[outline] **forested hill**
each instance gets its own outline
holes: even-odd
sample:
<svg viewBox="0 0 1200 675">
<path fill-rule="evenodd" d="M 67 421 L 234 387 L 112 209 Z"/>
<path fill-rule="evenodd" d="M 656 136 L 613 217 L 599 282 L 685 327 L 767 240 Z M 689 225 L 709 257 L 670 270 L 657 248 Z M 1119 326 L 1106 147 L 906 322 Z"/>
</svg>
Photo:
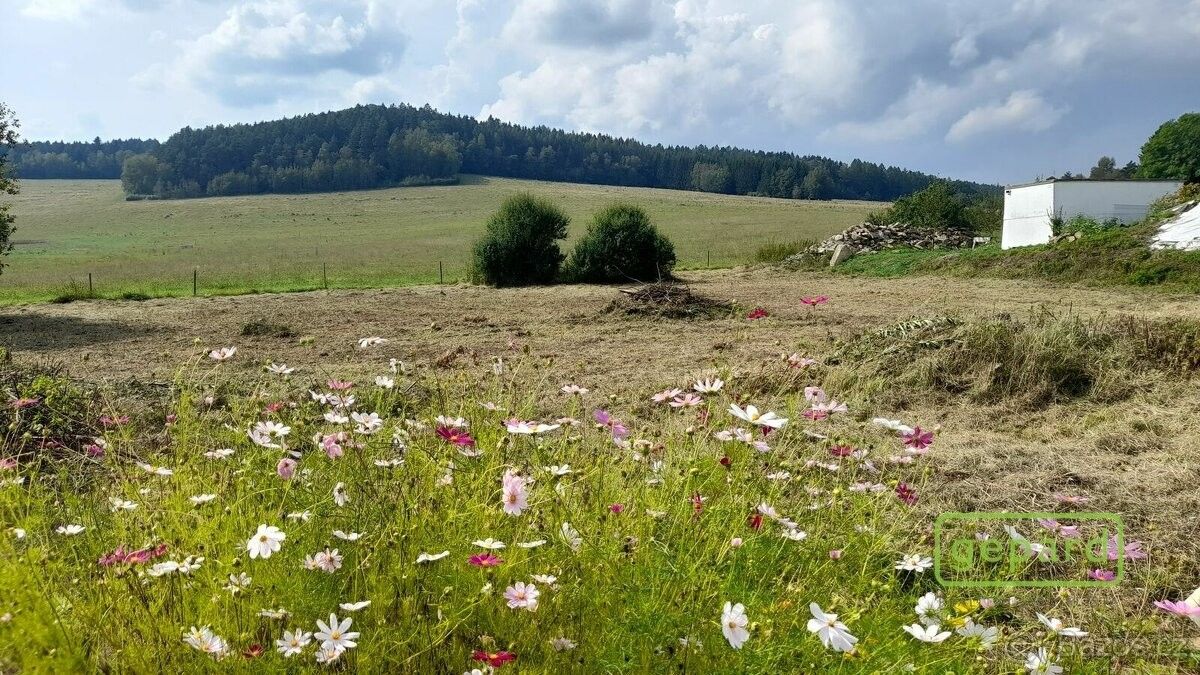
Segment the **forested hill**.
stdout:
<svg viewBox="0 0 1200 675">
<path fill-rule="evenodd" d="M 125 160 L 132 155 L 154 151 L 160 145 L 158 140 L 122 139 L 103 141 L 97 138 L 91 142 L 79 142 L 41 141 L 19 144 L 8 152 L 16 177 L 29 179 L 52 178 L 76 179 L 81 178 L 118 178 Z"/>
<path fill-rule="evenodd" d="M 122 177 L 126 193 L 178 197 L 276 192 L 289 193 L 451 182 L 461 173 L 570 182 L 682 189 L 791 198 L 891 200 L 923 188 L 938 178 L 928 174 L 856 160 L 849 164 L 821 157 L 728 148 L 662 146 L 597 134 L 568 132 L 543 126 L 530 127 L 441 113 L 427 106 L 419 108 L 406 105 L 362 105 L 349 109 L 252 124 L 220 125 L 201 129 L 183 128 L 160 146 L 126 160 Z M 999 191 L 997 187 L 954 180 L 954 189 L 966 193 Z"/>
</svg>

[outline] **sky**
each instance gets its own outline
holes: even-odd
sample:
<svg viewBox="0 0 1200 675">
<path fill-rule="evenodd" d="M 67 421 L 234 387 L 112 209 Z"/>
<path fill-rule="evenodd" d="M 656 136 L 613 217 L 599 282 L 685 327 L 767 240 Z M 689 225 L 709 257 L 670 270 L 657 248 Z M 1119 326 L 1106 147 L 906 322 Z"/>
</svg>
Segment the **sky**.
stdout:
<svg viewBox="0 0 1200 675">
<path fill-rule="evenodd" d="M 1200 0 L 463 0 L 0 0 L 1 99 L 17 112 L 25 138 L 35 140 L 167 136 L 184 126 L 257 121 L 369 103 L 427 104 L 446 112 L 624 136 L 663 144 L 736 146 L 880 162 L 956 178 L 1007 184 L 1086 170 L 1104 153 L 1125 164 L 1160 123 L 1200 108 Z"/>
</svg>

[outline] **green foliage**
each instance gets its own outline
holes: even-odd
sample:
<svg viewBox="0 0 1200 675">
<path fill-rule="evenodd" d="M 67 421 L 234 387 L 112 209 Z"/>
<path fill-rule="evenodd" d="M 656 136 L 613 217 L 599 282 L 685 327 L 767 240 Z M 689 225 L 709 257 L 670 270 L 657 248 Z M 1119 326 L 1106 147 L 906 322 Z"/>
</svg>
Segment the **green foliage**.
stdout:
<svg viewBox="0 0 1200 675">
<path fill-rule="evenodd" d="M 79 449 L 79 442 L 89 438 L 96 432 L 92 425 L 98 410 L 96 394 L 84 390 L 57 368 L 44 366 L 29 368 L 16 368 L 4 364 L 0 369 L 0 395 L 5 399 L 5 405 L 0 406 L 0 432 L 5 440 L 0 456 L 18 457 L 36 454 L 62 446 Z"/>
<path fill-rule="evenodd" d="M 934 230 L 952 229 L 959 230 L 971 230 L 974 224 L 973 219 L 969 216 L 967 200 L 944 181 L 939 181 L 917 192 L 900 198 L 883 214 L 876 217 L 876 222 L 900 222 L 917 229 Z M 989 207 L 982 205 L 975 219 L 986 225 L 989 220 Z M 994 209 L 994 202 L 990 208 Z"/>
<path fill-rule="evenodd" d="M 778 263 L 792 256 L 807 250 L 818 243 L 814 240 L 801 240 L 790 242 L 769 242 L 760 246 L 755 252 L 754 261 L 760 263 Z"/>
<path fill-rule="evenodd" d="M 499 210 L 487 221 L 485 236 L 474 245 L 474 263 L 477 276 L 490 285 L 501 287 L 549 284 L 555 282 L 564 257 L 557 242 L 566 237 L 569 218 L 551 202 L 528 193 L 521 193 L 507 198 Z"/>
<path fill-rule="evenodd" d="M 129 157 L 124 161 L 121 172 L 122 188 L 127 195 L 150 195 L 161 189 L 163 177 L 165 170 L 156 157 L 150 154 L 137 154 Z"/>
<path fill-rule="evenodd" d="M 565 277 L 574 282 L 597 283 L 632 281 L 652 282 L 670 278 L 676 259 L 673 245 L 654 227 L 644 209 L 635 205 L 618 203 L 607 206 L 595 215 L 587 233 L 578 242 L 566 266 Z"/>
<path fill-rule="evenodd" d="M 1097 164 L 1089 170 L 1088 178 L 1094 180 L 1130 180 L 1134 178 L 1138 171 L 1139 167 L 1137 163 L 1130 161 L 1124 167 L 1117 169 L 1115 160 L 1111 157 L 1107 156 L 1102 156 L 1097 162 Z"/>
<path fill-rule="evenodd" d="M 452 179 L 457 173 L 598 184 L 677 189 L 787 198 L 891 200 L 929 185 L 936 178 L 924 173 L 856 160 L 846 163 L 822 157 L 729 148 L 667 147 L 596 134 L 570 133 L 546 127 L 528 127 L 437 112 L 429 107 L 363 105 L 348 109 L 266 122 L 181 129 L 165 142 L 135 139 L 84 143 L 36 142 L 12 151 L 12 160 L 21 176 L 33 178 L 117 178 L 131 155 L 152 154 L 163 164 L 162 181 L 149 184 L 159 198 L 256 193 L 296 193 L 381 187 L 411 184 L 435 184 Z M 998 187 L 956 180 L 954 188 L 972 194 L 998 192 Z"/>
<path fill-rule="evenodd" d="M 1200 181 L 1200 113 L 1187 113 L 1174 120 L 1162 124 L 1141 148 L 1139 178 L 1154 179 L 1182 180 L 1191 183 Z"/>
<path fill-rule="evenodd" d="M 18 182 L 10 174 L 7 155 L 10 149 L 17 144 L 18 139 L 17 130 L 19 124 L 11 110 L 4 104 L 0 102 L 0 194 L 17 194 L 19 190 Z M 14 225 L 15 219 L 9 211 L 9 207 L 7 203 L 0 202 L 0 271 L 4 269 L 3 256 L 10 252 L 12 247 L 10 241 L 15 229 Z"/>
<path fill-rule="evenodd" d="M 693 165 L 691 176 L 691 187 L 696 190 L 705 192 L 728 193 L 731 176 L 729 171 L 724 165 L 700 162 Z"/>
<path fill-rule="evenodd" d="M 58 304 L 65 304 L 81 300 L 95 299 L 100 297 L 95 291 L 86 284 L 74 279 L 70 279 L 59 291 L 53 298 L 51 302 Z"/>
</svg>

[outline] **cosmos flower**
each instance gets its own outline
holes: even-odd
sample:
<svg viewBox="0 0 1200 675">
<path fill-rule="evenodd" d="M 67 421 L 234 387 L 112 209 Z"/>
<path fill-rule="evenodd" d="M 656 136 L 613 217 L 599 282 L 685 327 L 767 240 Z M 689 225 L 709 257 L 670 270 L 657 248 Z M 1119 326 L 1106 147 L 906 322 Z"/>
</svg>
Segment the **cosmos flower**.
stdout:
<svg viewBox="0 0 1200 675">
<path fill-rule="evenodd" d="M 395 379 L 385 376 L 377 376 L 375 379 L 375 384 L 380 387 L 386 389 L 390 389 L 394 388 L 395 384 Z"/>
<path fill-rule="evenodd" d="M 59 535 L 70 536 L 74 536 L 80 534 L 85 531 L 86 527 L 76 524 L 59 525 L 55 530 Z"/>
<path fill-rule="evenodd" d="M 266 559 L 281 549 L 282 543 L 286 538 L 286 534 L 274 526 L 260 524 L 255 534 L 247 541 L 246 548 L 251 559 L 260 558 Z"/>
<path fill-rule="evenodd" d="M 800 298 L 800 302 L 805 305 L 814 308 L 829 301 L 828 297 L 824 295 L 817 295 L 815 296 L 804 296 Z"/>
<path fill-rule="evenodd" d="M 498 668 L 516 659 L 516 655 L 507 651 L 489 652 L 477 650 L 472 653 L 472 658 L 477 661 L 481 661 L 494 668 Z"/>
<path fill-rule="evenodd" d="M 184 635 L 184 642 L 198 651 L 208 654 L 216 658 L 225 654 L 228 650 L 228 643 L 219 636 L 215 635 L 209 626 L 203 626 L 199 628 L 193 627 Z"/>
<path fill-rule="evenodd" d="M 501 558 L 489 552 L 488 553 L 476 554 L 470 556 L 468 561 L 472 566 L 485 568 L 498 566 L 504 562 Z"/>
<path fill-rule="evenodd" d="M 329 574 L 335 573 L 342 565 L 343 558 L 340 554 L 338 549 L 331 549 L 327 547 L 324 550 L 305 557 L 304 566 L 306 570 L 316 570 L 323 571 Z"/>
<path fill-rule="evenodd" d="M 366 349 L 375 346 L 383 345 L 388 343 L 388 340 L 384 338 L 375 336 L 360 338 L 357 343 L 359 349 Z"/>
<path fill-rule="evenodd" d="M 515 609 L 525 609 L 532 612 L 537 610 L 540 592 L 534 584 L 526 584 L 523 582 L 517 582 L 505 589 L 504 597 L 507 602 L 507 607 Z"/>
<path fill-rule="evenodd" d="M 754 320 L 764 318 L 769 316 L 767 311 L 761 307 L 756 307 L 751 311 L 747 314 L 746 318 L 750 320 Z"/>
<path fill-rule="evenodd" d="M 923 430 L 919 425 L 906 432 L 901 432 L 901 438 L 906 448 L 913 450 L 925 450 L 933 443 L 934 437 L 933 433 L 925 430 Z"/>
<path fill-rule="evenodd" d="M 416 560 L 418 564 L 437 561 L 450 555 L 450 551 L 446 550 L 436 554 L 432 554 L 424 552 L 420 553 Z"/>
<path fill-rule="evenodd" d="M 237 347 L 233 346 L 229 347 L 223 347 L 215 349 L 209 352 L 209 356 L 213 361 L 221 362 L 231 358 L 237 353 Z"/>
<path fill-rule="evenodd" d="M 1051 631 L 1059 636 L 1068 637 L 1083 637 L 1089 634 L 1077 627 L 1068 627 L 1061 619 L 1055 618 L 1050 618 L 1041 613 L 1037 613 L 1037 619 Z"/>
<path fill-rule="evenodd" d="M 282 375 L 286 376 L 294 372 L 294 368 L 289 367 L 285 364 L 270 363 L 267 367 L 267 371 L 273 374 Z"/>
<path fill-rule="evenodd" d="M 756 406 L 752 405 L 748 405 L 743 409 L 735 404 L 731 404 L 728 410 L 734 416 L 751 424 L 774 429 L 779 429 L 786 425 L 788 419 L 779 417 L 776 413 L 769 411 L 760 413 Z"/>
<path fill-rule="evenodd" d="M 970 639 L 979 639 L 981 648 L 987 649 L 994 645 L 998 640 L 1000 635 L 1000 629 L 997 627 L 988 627 L 977 624 L 968 616 L 961 627 L 956 630 L 957 634 L 965 638 Z"/>
<path fill-rule="evenodd" d="M 295 471 L 297 467 L 297 463 L 295 459 L 285 457 L 280 459 L 277 463 L 276 468 L 276 472 L 279 477 L 285 479 L 291 479 L 294 475 Z"/>
<path fill-rule="evenodd" d="M 747 627 L 749 622 L 744 605 L 740 603 L 734 604 L 726 602 L 723 608 L 721 619 L 722 632 L 732 648 L 740 649 L 750 636 Z"/>
<path fill-rule="evenodd" d="M 352 619 L 346 618 L 339 623 L 337 616 L 331 613 L 327 624 L 319 620 L 316 623 L 318 630 L 314 634 L 314 638 L 321 642 L 321 649 L 343 651 L 357 646 L 356 640 L 361 633 L 349 631 L 352 624 Z"/>
<path fill-rule="evenodd" d="M 1026 658 L 1025 667 L 1028 672 L 1033 673 L 1052 675 L 1059 675 L 1063 672 L 1063 668 L 1054 663 L 1049 656 L 1045 647 L 1040 647 L 1036 652 L 1028 653 Z"/>
<path fill-rule="evenodd" d="M 949 631 L 940 631 L 940 625 L 934 624 L 923 626 L 917 622 L 911 625 L 902 626 L 903 630 L 916 639 L 923 642 L 936 644 L 944 641 L 952 635 Z"/>
<path fill-rule="evenodd" d="M 824 646 L 839 652 L 850 652 L 859 639 L 850 633 L 847 626 L 838 620 L 838 615 L 824 612 L 817 603 L 813 602 L 809 607 L 812 618 L 807 622 L 807 629 L 818 636 Z"/>
<path fill-rule="evenodd" d="M 559 428 L 560 424 L 550 424 L 522 421 L 518 419 L 511 419 L 504 422 L 508 432 L 513 434 L 528 435 L 542 434 Z"/>
<path fill-rule="evenodd" d="M 342 507 L 346 505 L 350 500 L 350 498 L 346 492 L 344 482 L 339 482 L 333 487 L 332 494 L 333 498 L 337 506 Z"/>
<path fill-rule="evenodd" d="M 703 403 L 703 399 L 698 395 L 690 393 L 686 393 L 671 400 L 669 404 L 672 407 L 678 408 L 699 406 Z"/>
<path fill-rule="evenodd" d="M 439 425 L 436 429 L 436 434 L 443 439 L 452 444 L 461 447 L 466 447 L 471 448 L 475 447 L 475 441 L 471 435 L 465 430 L 454 427 Z"/>
<path fill-rule="evenodd" d="M 904 571 L 922 573 L 933 566 L 933 558 L 916 554 L 907 554 L 894 564 L 894 569 Z"/>
<path fill-rule="evenodd" d="M 725 384 L 723 380 L 715 378 L 707 378 L 696 381 L 693 385 L 693 389 L 697 392 L 702 393 L 716 393 L 720 391 Z"/>
<path fill-rule="evenodd" d="M 572 395 L 581 396 L 586 394 L 590 391 L 583 387 L 573 384 L 566 384 L 559 390 L 568 395 Z"/>
<path fill-rule="evenodd" d="M 291 657 L 302 653 L 303 649 L 309 645 L 312 638 L 312 634 L 299 630 L 293 631 L 284 631 L 281 638 L 276 640 L 276 646 L 278 651 L 285 657 Z"/>
</svg>

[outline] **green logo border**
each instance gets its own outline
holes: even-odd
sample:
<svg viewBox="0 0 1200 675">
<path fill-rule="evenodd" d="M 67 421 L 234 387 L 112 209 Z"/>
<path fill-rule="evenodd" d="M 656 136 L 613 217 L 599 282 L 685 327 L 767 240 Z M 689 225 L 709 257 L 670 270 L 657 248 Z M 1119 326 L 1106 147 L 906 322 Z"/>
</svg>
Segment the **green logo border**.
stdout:
<svg viewBox="0 0 1200 675">
<path fill-rule="evenodd" d="M 1124 577 L 1124 555 L 1117 555 L 1115 577 L 1112 581 L 1092 580 L 948 580 L 943 578 L 941 566 L 943 528 L 946 522 L 952 520 L 975 521 L 1000 521 L 1005 520 L 1024 521 L 1040 519 L 1069 520 L 1101 520 L 1114 523 L 1118 549 L 1123 549 L 1125 543 L 1123 522 L 1119 514 L 1104 512 L 948 512 L 939 515 L 934 524 L 934 572 L 936 581 L 943 586 L 949 588 L 1035 587 L 1087 588 L 1112 587 L 1120 583 Z"/>
</svg>

